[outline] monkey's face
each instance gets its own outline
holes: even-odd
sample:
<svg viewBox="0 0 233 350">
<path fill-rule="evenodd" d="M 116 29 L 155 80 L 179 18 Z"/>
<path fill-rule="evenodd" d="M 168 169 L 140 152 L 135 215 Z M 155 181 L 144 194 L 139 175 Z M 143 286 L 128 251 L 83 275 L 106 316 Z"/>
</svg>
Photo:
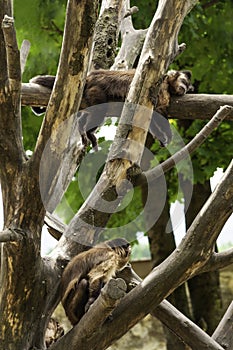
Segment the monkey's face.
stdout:
<svg viewBox="0 0 233 350">
<path fill-rule="evenodd" d="M 118 238 L 107 242 L 108 245 L 114 250 L 118 257 L 118 270 L 120 270 L 126 265 L 129 260 L 131 252 L 131 248 L 130 243 L 126 240 L 122 238 Z"/>
<path fill-rule="evenodd" d="M 189 71 L 169 71 L 167 75 L 167 79 L 169 84 L 169 90 L 172 95 L 174 95 L 181 96 L 185 94 L 189 91 L 193 91 L 194 88 L 193 87 L 191 83 L 191 72 Z"/>
</svg>

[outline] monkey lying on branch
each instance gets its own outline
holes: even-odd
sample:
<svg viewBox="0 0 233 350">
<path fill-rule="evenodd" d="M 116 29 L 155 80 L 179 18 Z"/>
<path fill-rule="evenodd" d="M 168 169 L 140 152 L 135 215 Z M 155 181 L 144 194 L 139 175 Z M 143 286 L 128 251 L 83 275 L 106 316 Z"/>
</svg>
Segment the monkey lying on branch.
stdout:
<svg viewBox="0 0 233 350">
<path fill-rule="evenodd" d="M 130 244 L 124 238 L 119 238 L 101 243 L 77 255 L 70 261 L 64 270 L 61 280 L 61 301 L 66 313 L 66 314 L 72 325 L 77 324 L 84 314 L 99 295 L 102 287 L 120 270 L 126 265 L 130 258 L 131 248 Z"/>
<path fill-rule="evenodd" d="M 79 112 L 77 114 L 79 121 L 79 130 L 82 137 L 83 144 L 87 145 L 88 139 L 91 143 L 93 148 L 97 151 L 97 140 L 94 133 L 97 128 L 102 125 L 107 115 L 107 102 L 123 102 L 128 94 L 129 88 L 136 70 L 121 71 L 97 70 L 90 73 L 87 77 Z M 167 119 L 167 108 L 169 105 L 171 95 L 177 95 L 182 96 L 187 92 L 193 90 L 191 83 L 191 71 L 179 71 L 171 70 L 163 77 L 158 96 L 153 96 L 153 92 L 151 92 L 151 100 L 154 105 L 155 110 L 153 114 L 149 130 L 153 137 L 160 141 L 161 146 L 165 146 L 171 141 L 172 135 L 169 123 Z M 52 90 L 56 77 L 48 75 L 33 77 L 29 82 L 39 84 Z M 39 115 L 45 112 L 45 107 L 37 107 L 32 107 L 35 114 Z M 91 106 L 96 106 L 102 104 L 101 108 L 87 109 Z"/>
</svg>

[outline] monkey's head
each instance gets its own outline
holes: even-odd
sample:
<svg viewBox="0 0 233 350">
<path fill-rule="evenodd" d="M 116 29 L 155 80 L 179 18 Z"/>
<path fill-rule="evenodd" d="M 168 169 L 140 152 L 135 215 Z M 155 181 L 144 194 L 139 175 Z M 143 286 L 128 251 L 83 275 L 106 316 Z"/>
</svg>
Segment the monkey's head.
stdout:
<svg viewBox="0 0 233 350">
<path fill-rule="evenodd" d="M 186 70 L 182 71 L 169 70 L 165 77 L 169 85 L 169 91 L 172 95 L 176 95 L 181 96 L 185 94 L 189 91 L 193 91 L 193 86 L 191 83 L 191 78 L 192 74 L 191 71 Z"/>
<path fill-rule="evenodd" d="M 123 238 L 115 238 L 117 239 L 110 240 L 106 242 L 111 248 L 115 251 L 119 258 L 118 261 L 118 268 L 119 270 L 123 268 L 129 260 L 131 252 L 131 247 L 129 242 Z"/>
</svg>

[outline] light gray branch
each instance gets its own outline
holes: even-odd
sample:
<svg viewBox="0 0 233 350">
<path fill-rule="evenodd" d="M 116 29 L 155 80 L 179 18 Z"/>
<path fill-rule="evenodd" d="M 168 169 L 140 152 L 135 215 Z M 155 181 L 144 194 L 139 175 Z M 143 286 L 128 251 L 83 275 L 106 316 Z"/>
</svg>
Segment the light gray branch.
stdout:
<svg viewBox="0 0 233 350">
<path fill-rule="evenodd" d="M 28 40 L 23 40 L 20 50 L 20 59 L 21 71 L 21 75 L 23 74 L 27 59 L 30 49 L 31 44 L 30 43 Z"/>
<path fill-rule="evenodd" d="M 131 15 L 137 12 L 138 8 L 134 6 L 130 9 L 130 0 L 125 0 L 121 16 L 122 18 L 120 27 L 121 39 L 122 41 L 120 49 L 116 57 L 113 66 L 110 68 L 113 70 L 121 70 L 128 69 L 132 68 L 136 59 L 140 55 L 145 38 L 148 29 L 143 29 L 135 30 L 133 26 Z"/>
</svg>

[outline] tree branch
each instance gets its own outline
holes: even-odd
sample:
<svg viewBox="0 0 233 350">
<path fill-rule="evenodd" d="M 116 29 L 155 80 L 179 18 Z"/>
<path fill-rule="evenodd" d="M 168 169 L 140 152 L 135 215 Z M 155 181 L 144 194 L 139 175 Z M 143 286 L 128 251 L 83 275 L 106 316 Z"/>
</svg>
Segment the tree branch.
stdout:
<svg viewBox="0 0 233 350">
<path fill-rule="evenodd" d="M 62 350 L 66 347 L 73 349 L 83 348 L 83 344 L 87 342 L 89 338 L 90 339 L 94 339 L 95 334 L 101 326 L 111 314 L 113 310 L 119 302 L 121 298 L 125 295 L 126 289 L 126 285 L 123 280 L 118 278 L 119 279 L 112 279 L 105 285 L 97 299 L 80 321 L 72 330 L 63 337 L 56 342 L 50 349 L 53 350 Z"/>
<path fill-rule="evenodd" d="M 43 180 L 40 187 L 43 203 L 46 209 L 52 212 L 60 200 L 74 173 L 78 162 L 84 154 L 82 145 L 77 143 L 80 136 L 77 130 L 77 119 L 75 115 L 79 107 L 85 82 L 93 36 L 94 28 L 97 17 L 98 0 L 88 0 L 80 1 L 68 0 L 67 13 L 62 50 L 55 84 L 50 98 L 49 105 L 42 126 L 34 153 L 30 161 L 36 168 L 40 169 L 40 179 Z M 89 20 L 83 25 L 87 12 Z"/>
<path fill-rule="evenodd" d="M 177 119 L 192 119 L 190 120 L 199 119 L 205 120 L 211 118 L 216 111 L 221 106 L 226 105 L 233 106 L 233 95 L 204 94 L 187 94 L 179 98 L 172 95 L 170 105 L 168 111 L 170 118 Z M 50 96 L 51 90 L 41 87 L 37 84 L 27 83 L 23 83 L 21 93 L 22 105 L 35 106 L 47 106 Z M 122 56 L 118 63 L 114 64 L 113 69 L 117 69 L 121 66 L 120 61 L 122 64 Z M 233 111 L 228 115 L 227 120 L 233 120 Z M 124 57 L 123 61 L 128 62 Z"/>
<path fill-rule="evenodd" d="M 233 95 L 205 94 L 187 94 L 181 97 L 172 97 L 170 105 L 168 109 L 168 113 L 172 118 L 183 119 L 210 119 L 212 116 L 220 106 L 227 105 L 233 106 Z M 233 120 L 233 111 L 228 116 L 229 120 Z"/>
<path fill-rule="evenodd" d="M 231 265 L 229 264 L 233 264 L 233 248 L 232 248 L 228 250 L 220 253 L 217 253 L 213 252 L 208 262 L 200 269 L 199 273 L 201 273 L 213 271 L 224 268 L 225 267 Z"/>
<path fill-rule="evenodd" d="M 123 0 L 112 0 L 108 1 L 102 2 L 102 4 L 99 17 L 96 24 L 94 39 L 93 58 L 92 56 L 91 66 L 89 70 L 98 69 L 108 69 L 113 64 L 115 55 L 116 53 L 118 36 L 119 20 L 120 20 L 119 15 L 122 6 Z"/>
<path fill-rule="evenodd" d="M 131 15 L 133 13 L 135 13 L 137 8 L 135 6 L 130 9 L 130 0 L 125 0 L 123 6 L 122 10 L 120 30 L 122 42 L 120 49 L 116 57 L 113 65 L 110 69 L 116 70 L 120 70 L 132 68 L 138 56 L 140 55 L 145 38 L 147 30 L 135 30 L 133 26 Z"/>
<path fill-rule="evenodd" d="M 215 350 L 221 350 L 225 349 L 213 339 L 205 332 L 193 322 L 185 316 L 171 304 L 165 300 L 159 304 L 151 313 L 152 315 L 156 317 L 169 329 L 175 334 L 183 340 L 187 345 L 191 347 L 192 350 L 206 350 L 210 349 Z"/>
<path fill-rule="evenodd" d="M 14 26 L 14 22 L 13 18 L 6 15 L 5 14 L 2 24 L 2 28 L 5 40 L 6 49 L 8 66 L 8 75 L 10 80 L 10 84 L 13 84 L 12 89 L 16 89 L 18 93 L 21 82 L 21 78 L 20 57 L 20 52 L 19 52 L 16 38 L 16 34 Z"/>
<path fill-rule="evenodd" d="M 0 25 L 0 56 L 1 60 L 0 71 L 0 102 L 4 100 L 4 96 L 5 92 L 3 90 L 5 89 L 8 78 L 8 77 L 7 57 L 6 52 L 5 41 L 2 29 Z M 0 0 L 0 18 L 1 26 L 4 16 L 7 15 L 11 18 L 13 16 L 12 1 L 10 1 Z"/>
<path fill-rule="evenodd" d="M 233 301 L 232 301 L 227 310 L 224 316 L 215 331 L 212 336 L 213 339 L 220 344 L 221 344 L 224 349 L 232 349 L 233 345 Z"/>
<path fill-rule="evenodd" d="M 21 75 L 23 74 L 27 59 L 30 49 L 31 44 L 30 43 L 28 40 L 23 40 L 20 50 L 20 61 L 21 71 Z"/>
<path fill-rule="evenodd" d="M 233 110 L 233 106 L 224 106 L 220 108 L 212 118 L 201 130 L 188 144 L 169 158 L 154 168 L 136 176 L 135 184 L 138 185 L 152 181 L 161 176 L 161 173 L 166 172 L 171 169 L 179 162 L 184 159 L 202 144 L 209 135 Z"/>
</svg>

